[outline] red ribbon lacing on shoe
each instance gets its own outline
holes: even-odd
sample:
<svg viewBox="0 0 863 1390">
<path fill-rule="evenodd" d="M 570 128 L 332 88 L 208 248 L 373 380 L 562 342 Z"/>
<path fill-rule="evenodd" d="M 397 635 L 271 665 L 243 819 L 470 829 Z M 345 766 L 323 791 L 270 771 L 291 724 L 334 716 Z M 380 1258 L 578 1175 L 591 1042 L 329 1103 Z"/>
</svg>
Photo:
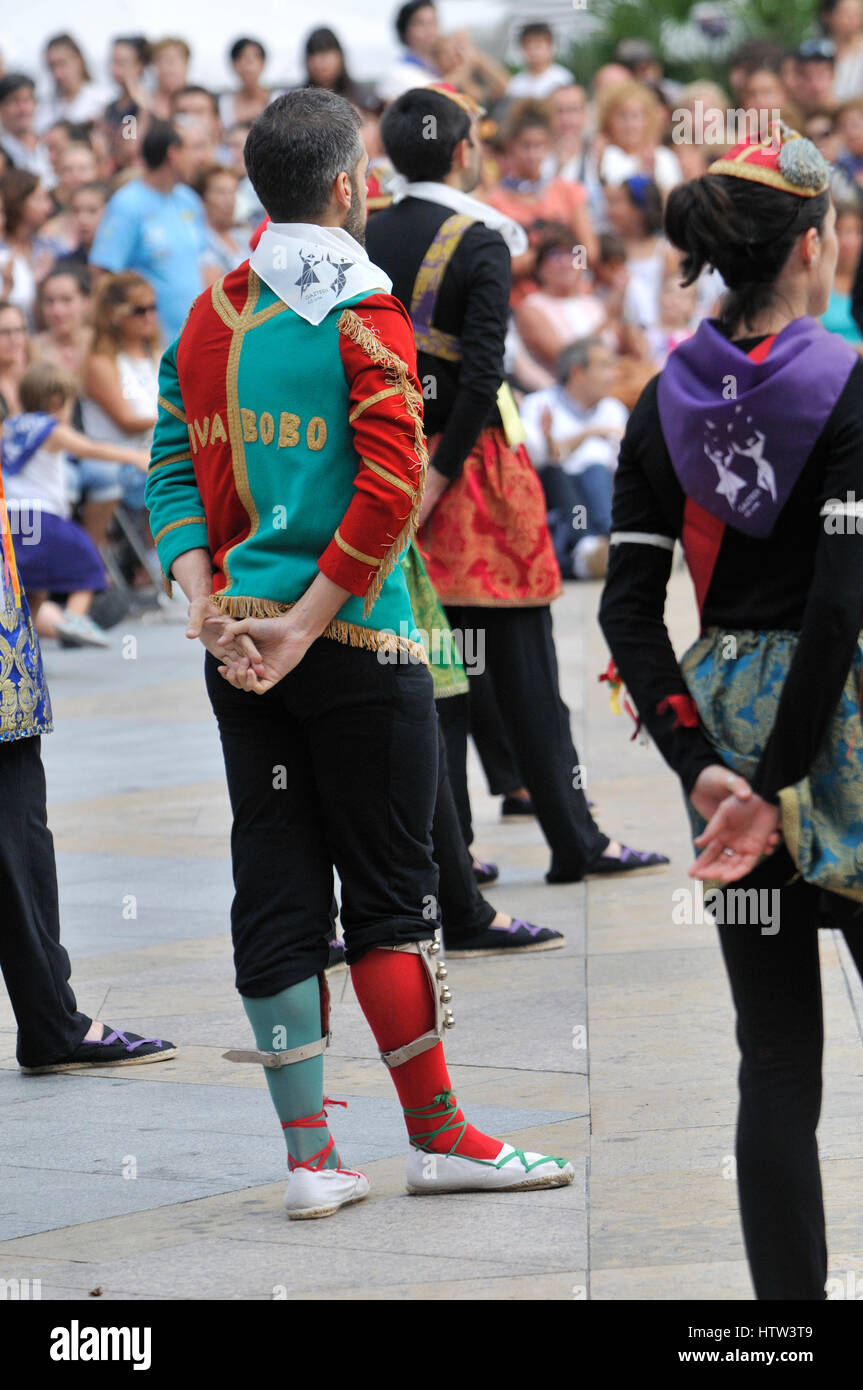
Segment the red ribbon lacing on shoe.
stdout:
<svg viewBox="0 0 863 1390">
<path fill-rule="evenodd" d="M 348 1109 L 348 1103 L 324 1097 L 322 1110 L 313 1115 L 281 1123 L 284 1130 L 294 1128 L 309 1129 L 317 1127 L 327 1127 L 327 1107 L 337 1105 Z M 335 1141 L 331 1134 L 325 1147 L 305 1161 L 296 1162 L 288 1151 L 288 1165 L 290 1173 L 299 1168 L 304 1168 L 314 1172 L 321 1171 L 334 1147 Z M 335 1171 L 348 1171 L 342 1169 L 340 1160 Z"/>
</svg>

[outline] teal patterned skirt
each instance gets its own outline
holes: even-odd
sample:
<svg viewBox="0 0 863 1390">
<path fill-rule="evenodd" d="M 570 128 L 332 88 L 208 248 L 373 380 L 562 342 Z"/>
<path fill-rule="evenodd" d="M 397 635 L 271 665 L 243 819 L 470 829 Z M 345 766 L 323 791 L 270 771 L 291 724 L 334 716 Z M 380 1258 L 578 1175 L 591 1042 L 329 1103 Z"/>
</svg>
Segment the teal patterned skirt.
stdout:
<svg viewBox="0 0 863 1390">
<path fill-rule="evenodd" d="M 863 722 L 859 703 L 863 686 L 863 641 L 861 637 L 835 713 L 807 776 L 779 792 L 782 830 L 786 846 L 802 878 L 823 889 L 863 903 Z M 782 689 L 799 639 L 797 633 L 782 631 L 757 632 L 710 629 L 686 651 L 680 665 L 705 731 L 722 761 L 748 780 L 753 776 L 775 720 Z M 690 815 L 697 834 L 704 824 L 690 806 Z"/>
</svg>

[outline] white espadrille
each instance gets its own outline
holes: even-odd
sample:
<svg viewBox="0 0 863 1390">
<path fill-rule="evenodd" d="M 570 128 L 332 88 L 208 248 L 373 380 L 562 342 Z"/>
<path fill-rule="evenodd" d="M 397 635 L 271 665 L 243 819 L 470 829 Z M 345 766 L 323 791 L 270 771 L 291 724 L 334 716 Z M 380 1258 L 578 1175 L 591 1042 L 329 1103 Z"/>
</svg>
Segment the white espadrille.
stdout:
<svg viewBox="0 0 863 1390">
<path fill-rule="evenodd" d="M 414 1148 L 410 1150 L 407 1162 L 407 1191 L 415 1195 L 431 1195 L 439 1193 L 526 1190 L 564 1186 L 572 1183 L 574 1172 L 572 1165 L 562 1158 L 521 1151 L 504 1142 L 496 1159 L 478 1160 L 456 1155 L 437 1154 Z"/>
<path fill-rule="evenodd" d="M 290 1219 L 314 1219 L 334 1215 L 341 1207 L 364 1199 L 369 1194 L 370 1182 L 365 1175 L 357 1171 L 338 1169 L 323 1169 L 318 1171 L 297 1167 L 291 1174 L 285 1194 L 284 1203 Z"/>
</svg>

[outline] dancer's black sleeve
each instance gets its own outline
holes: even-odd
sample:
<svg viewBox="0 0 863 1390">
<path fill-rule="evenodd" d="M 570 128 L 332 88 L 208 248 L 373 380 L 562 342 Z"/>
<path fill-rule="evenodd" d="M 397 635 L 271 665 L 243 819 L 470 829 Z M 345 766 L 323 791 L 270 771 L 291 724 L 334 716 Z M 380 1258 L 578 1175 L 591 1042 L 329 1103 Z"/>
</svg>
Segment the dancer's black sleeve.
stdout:
<svg viewBox="0 0 863 1390">
<path fill-rule="evenodd" d="M 508 323 L 511 270 L 510 252 L 499 233 L 481 226 L 469 228 L 463 244 L 466 255 L 466 281 L 464 289 L 464 317 L 460 335 L 461 357 L 457 392 L 432 461 L 433 467 L 454 482 L 460 475 L 465 461 L 494 410 L 497 393 L 504 376 L 504 347 Z"/>
<path fill-rule="evenodd" d="M 658 424 L 654 381 L 646 388 L 632 413 L 620 451 L 613 496 L 612 540 L 608 570 L 598 618 L 618 670 L 637 707 L 640 718 L 662 754 L 689 793 L 703 768 L 721 761 L 700 728 L 682 726 L 673 708 L 657 709 L 669 695 L 689 694 L 664 623 L 666 592 L 672 564 L 674 540 L 679 536 L 682 516 L 682 496 L 659 492 L 648 474 Z"/>
<path fill-rule="evenodd" d="M 852 516 L 822 517 L 818 532 L 813 577 L 804 612 L 798 643 L 779 702 L 775 723 L 751 784 L 761 796 L 776 801 L 779 790 L 795 784 L 809 771 L 842 694 L 863 622 L 863 519 Z M 857 364 L 829 422 L 830 436 L 824 443 L 827 460 L 818 511 L 829 501 L 863 500 L 863 364 Z"/>
</svg>

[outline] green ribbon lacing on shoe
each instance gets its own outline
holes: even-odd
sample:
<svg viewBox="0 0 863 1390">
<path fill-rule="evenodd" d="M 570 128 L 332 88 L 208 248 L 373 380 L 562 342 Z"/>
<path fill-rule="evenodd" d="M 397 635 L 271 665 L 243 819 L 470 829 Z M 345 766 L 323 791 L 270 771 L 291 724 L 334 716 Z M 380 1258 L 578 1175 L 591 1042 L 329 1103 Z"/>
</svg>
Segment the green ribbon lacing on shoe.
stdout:
<svg viewBox="0 0 863 1390">
<path fill-rule="evenodd" d="M 551 1161 L 562 1169 L 566 1163 L 566 1159 L 555 1156 L 538 1156 L 535 1162 L 529 1163 L 524 1152 L 517 1148 L 498 1160 L 478 1159 L 466 1154 L 454 1154 L 468 1126 L 468 1122 L 463 1116 L 460 1121 L 454 1120 L 460 1108 L 453 1092 L 445 1091 L 434 1097 L 430 1105 L 414 1109 L 403 1107 L 405 1115 L 413 1119 L 433 1118 L 430 1113 L 440 1106 L 446 1107 L 443 1122 L 438 1128 L 409 1136 L 411 1145 L 425 1152 L 437 1153 L 428 1145 L 441 1134 L 454 1127 L 460 1131 L 445 1157 L 455 1156 L 484 1165 L 500 1169 L 513 1158 L 520 1159 L 524 1172 L 529 1172 L 540 1164 Z M 434 1119 L 442 1118 L 435 1114 Z"/>
</svg>

